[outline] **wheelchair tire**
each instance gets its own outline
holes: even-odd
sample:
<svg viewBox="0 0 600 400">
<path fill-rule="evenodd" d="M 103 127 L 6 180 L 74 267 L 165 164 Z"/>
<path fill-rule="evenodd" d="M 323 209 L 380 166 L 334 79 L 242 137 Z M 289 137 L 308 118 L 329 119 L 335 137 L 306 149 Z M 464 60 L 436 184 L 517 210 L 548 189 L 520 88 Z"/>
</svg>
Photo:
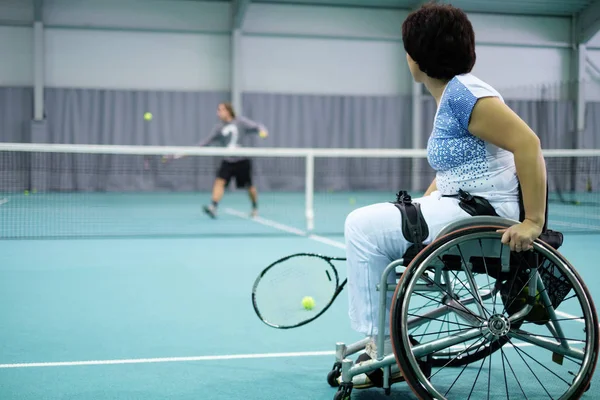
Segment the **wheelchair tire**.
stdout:
<svg viewBox="0 0 600 400">
<path fill-rule="evenodd" d="M 339 385 L 338 379 L 341 375 L 341 364 L 336 363 L 332 369 L 332 370 L 328 372 L 327 377 L 327 383 L 332 387 L 338 387 Z"/>
<path fill-rule="evenodd" d="M 390 330 L 395 358 L 404 378 L 412 390 L 419 399 L 446 399 L 430 381 L 435 374 L 426 377 L 418 366 L 417 356 L 413 354 L 408 325 L 409 306 L 412 290 L 427 266 L 422 265 L 441 255 L 452 244 L 481 237 L 500 240 L 501 235 L 495 231 L 505 227 L 482 225 L 459 229 L 437 239 L 420 252 L 412 261 L 401 276 L 393 296 L 391 306 Z M 580 370 L 574 372 L 573 384 L 558 398 L 563 400 L 580 398 L 589 387 L 596 366 L 600 344 L 598 329 L 599 321 L 591 295 L 584 282 L 573 266 L 553 248 L 541 240 L 536 240 L 532 250 L 553 261 L 568 278 L 582 308 L 585 327 L 582 331 L 586 338 L 587 349 L 579 350 L 582 355 Z M 509 339 L 508 335 L 498 337 L 506 340 L 497 344 L 495 348 L 489 348 L 473 353 L 471 358 L 456 362 L 455 366 L 471 363 L 485 358 L 502 347 Z M 515 333 L 523 335 L 521 329 L 517 327 L 518 332 L 511 332 L 516 341 Z M 515 348 L 516 355 L 524 351 Z M 472 333 L 479 328 L 471 329 Z M 441 360 L 432 365 L 440 364 Z M 569 356 L 563 356 L 569 361 Z"/>
</svg>

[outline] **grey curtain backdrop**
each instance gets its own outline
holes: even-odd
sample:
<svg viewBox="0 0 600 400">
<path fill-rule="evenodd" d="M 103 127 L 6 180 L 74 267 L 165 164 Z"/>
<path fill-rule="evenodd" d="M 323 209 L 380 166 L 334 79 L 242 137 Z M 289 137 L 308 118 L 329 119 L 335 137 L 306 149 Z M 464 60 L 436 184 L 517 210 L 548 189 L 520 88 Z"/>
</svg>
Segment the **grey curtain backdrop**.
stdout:
<svg viewBox="0 0 600 400">
<path fill-rule="evenodd" d="M 0 87 L 0 142 L 28 142 L 30 139 L 29 133 L 30 131 L 29 127 L 30 121 L 33 115 L 33 89 L 29 87 Z"/>
<path fill-rule="evenodd" d="M 32 88 L 24 87 L 0 87 L 0 142 L 30 142 L 30 121 L 33 114 L 33 92 Z M 17 190 L 21 191 L 26 189 L 29 183 L 30 175 L 30 166 L 28 156 L 22 154 L 5 152 L 4 154 L 0 154 L 0 191 L 5 190 Z"/>
<path fill-rule="evenodd" d="M 272 133 L 272 137 L 262 142 L 254 141 L 264 147 L 337 148 L 411 148 L 411 102 L 409 96 L 324 96 L 248 93 L 243 96 L 244 113 L 249 117 L 261 121 L 267 125 Z M 337 191 L 367 189 L 392 191 L 409 186 L 411 159 L 365 159 L 332 157 L 315 159 L 315 190 L 333 190 Z M 304 189 L 304 160 L 264 159 L 258 157 L 255 161 L 258 185 L 268 189 L 299 190 Z"/>
<path fill-rule="evenodd" d="M 216 120 L 216 111 L 218 103 L 228 100 L 228 92 L 187 92 L 66 89 L 55 88 L 46 90 L 47 130 L 34 138 L 34 142 L 53 143 L 137 145 L 194 145 L 209 135 Z M 206 190 L 211 187 L 217 162 L 213 157 L 193 157 L 166 164 L 161 162 L 161 156 L 140 156 L 73 154 L 37 154 L 32 161 L 32 185 L 36 190 L 49 191 L 139 191 Z M 146 121 L 143 116 L 147 111 L 153 115 L 152 121 Z"/>
<path fill-rule="evenodd" d="M 216 119 L 217 103 L 229 100 L 229 92 L 181 92 L 131 91 L 49 88 L 45 90 L 46 124 L 32 127 L 33 101 L 31 88 L 0 88 L 0 140 L 7 142 L 146 145 L 192 145 L 208 135 Z M 244 115 L 266 124 L 272 135 L 266 140 L 255 138 L 252 145 L 264 147 L 367 148 L 412 148 L 412 100 L 410 96 L 321 96 L 259 93 L 245 93 L 243 97 Z M 21 190 L 25 188 L 64 191 L 138 191 L 209 190 L 220 160 L 216 157 L 193 157 L 164 164 L 159 157 L 92 155 L 46 155 L 10 154 L 1 157 L 0 190 Z M 426 160 L 333 158 L 317 160 L 315 166 L 315 189 L 320 190 L 379 190 L 392 192 L 413 187 L 412 176 L 415 168 L 420 191 L 428 186 L 434 175 Z M 545 148 L 600 148 L 600 139 L 598 135 L 600 103 L 588 103 L 586 114 L 586 131 L 579 141 L 574 131 L 574 103 L 567 101 L 523 101 L 507 100 L 508 105 L 524 119 L 539 135 Z M 273 157 L 254 159 L 256 184 L 262 190 L 304 190 L 304 159 Z M 598 160 L 548 160 L 552 176 L 549 184 L 568 190 L 582 190 L 598 186 Z M 431 129 L 436 108 L 434 100 L 427 97 L 424 101 L 422 141 L 425 145 Z M 144 112 L 153 112 L 153 120 L 148 122 L 143 119 Z"/>
<path fill-rule="evenodd" d="M 216 109 L 219 102 L 228 101 L 229 92 L 175 92 L 72 89 L 48 88 L 45 93 L 45 98 L 48 129 L 46 140 L 37 137 L 38 141 L 54 143 L 135 145 L 190 145 L 196 143 L 209 134 L 212 127 L 216 121 Z M 143 116 L 145 112 L 150 112 L 154 115 L 151 121 L 144 120 Z"/>
</svg>

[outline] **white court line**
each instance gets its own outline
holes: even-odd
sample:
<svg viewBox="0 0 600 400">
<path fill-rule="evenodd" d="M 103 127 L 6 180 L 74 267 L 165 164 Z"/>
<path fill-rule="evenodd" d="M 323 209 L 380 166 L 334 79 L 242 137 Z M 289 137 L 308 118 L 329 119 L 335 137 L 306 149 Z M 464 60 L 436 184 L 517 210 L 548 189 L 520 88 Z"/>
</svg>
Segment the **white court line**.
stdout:
<svg viewBox="0 0 600 400">
<path fill-rule="evenodd" d="M 572 315 L 569 314 L 558 310 L 555 310 L 556 315 L 571 319 L 574 321 L 582 323 L 585 323 L 585 321 L 583 318 Z"/>
<path fill-rule="evenodd" d="M 50 362 L 0 364 L 0 369 L 16 368 L 53 367 L 84 366 L 101 365 L 141 364 L 156 363 L 179 362 L 208 361 L 223 360 L 248 359 L 281 358 L 300 357 L 330 356 L 335 355 L 335 351 L 313 351 L 308 352 L 269 353 L 255 354 L 223 355 L 188 357 L 178 357 L 134 359 L 100 360 L 82 361 Z M 300 236 L 304 237 L 336 247 L 344 249 L 345 245 L 343 243 L 332 240 L 316 235 L 311 235 L 301 230 L 260 217 L 251 218 L 245 213 L 231 209 L 223 210 L 228 214 L 246 219 L 250 219 L 258 223 Z"/>
<path fill-rule="evenodd" d="M 591 230 L 595 230 L 600 231 L 600 227 L 586 224 L 574 223 L 567 222 L 561 221 L 553 221 L 548 225 L 558 226 L 569 227 L 586 229 Z"/>
<path fill-rule="evenodd" d="M 300 236 L 335 247 L 342 249 L 345 249 L 345 244 L 341 242 L 317 235 L 311 234 L 299 229 L 267 219 L 260 217 L 251 217 L 246 213 L 230 208 L 225 208 L 224 213 L 244 219 L 251 220 L 260 224 Z"/>
<path fill-rule="evenodd" d="M 580 218 L 584 217 L 586 219 L 593 219 L 600 220 L 600 216 L 597 216 L 592 214 L 586 213 L 583 217 L 581 213 L 575 213 L 559 211 L 553 211 L 550 213 L 550 217 L 557 216 L 563 217 Z"/>
<path fill-rule="evenodd" d="M 315 351 L 309 352 L 268 353 L 256 354 L 221 355 L 207 356 L 154 358 L 136 359 L 95 360 L 85 361 L 49 362 L 0 364 L 0 369 L 21 368 L 60 367 L 77 366 L 110 365 L 159 363 L 180 362 L 209 361 L 245 359 L 287 358 L 296 357 L 305 357 L 328 356 L 335 355 L 335 351 Z M 251 218 L 245 213 L 232 209 L 228 208 L 224 210 L 227 214 L 254 221 L 263 225 L 271 227 L 287 232 L 339 248 L 345 249 L 345 245 L 340 242 L 316 235 L 308 234 L 302 230 L 260 217 Z M 560 311 L 556 311 L 557 314 L 568 318 L 577 318 L 574 320 L 584 323 L 583 319 L 577 317 Z M 527 343 L 518 343 L 514 345 L 508 344 L 504 347 L 522 347 L 533 346 L 533 344 Z M 453 348 L 460 350 L 460 345 Z"/>
<path fill-rule="evenodd" d="M 19 368 L 63 367 L 76 366 L 109 365 L 136 364 L 162 363 L 177 362 L 211 361 L 244 359 L 255 359 L 278 358 L 330 356 L 335 355 L 335 351 L 313 351 L 311 352 L 266 353 L 258 354 L 217 355 L 211 356 L 181 357 L 153 358 L 131 359 L 98 360 L 82 361 L 58 362 L 21 363 L 9 364 L 0 364 L 0 369 Z"/>
</svg>

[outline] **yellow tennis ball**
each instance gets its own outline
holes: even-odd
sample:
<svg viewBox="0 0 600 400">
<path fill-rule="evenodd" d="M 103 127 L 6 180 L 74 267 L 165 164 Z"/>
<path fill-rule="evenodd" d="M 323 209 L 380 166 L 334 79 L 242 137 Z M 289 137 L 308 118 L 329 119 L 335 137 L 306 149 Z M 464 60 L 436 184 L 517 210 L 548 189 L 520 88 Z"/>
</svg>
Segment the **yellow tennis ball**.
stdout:
<svg viewBox="0 0 600 400">
<path fill-rule="evenodd" d="M 144 115 L 144 119 L 148 121 L 150 121 L 152 118 L 152 113 L 148 112 L 147 111 Z"/>
<path fill-rule="evenodd" d="M 355 198 L 350 198 L 349 201 L 350 204 L 353 205 L 357 202 L 356 201 Z"/>
<path fill-rule="evenodd" d="M 307 296 L 302 299 L 302 304 L 303 306 L 306 310 L 310 310 L 314 308 L 315 304 L 315 302 L 313 298 L 309 296 Z"/>
<path fill-rule="evenodd" d="M 28 196 L 29 195 L 29 191 L 27 190 L 25 190 L 24 193 L 25 196 Z"/>
</svg>

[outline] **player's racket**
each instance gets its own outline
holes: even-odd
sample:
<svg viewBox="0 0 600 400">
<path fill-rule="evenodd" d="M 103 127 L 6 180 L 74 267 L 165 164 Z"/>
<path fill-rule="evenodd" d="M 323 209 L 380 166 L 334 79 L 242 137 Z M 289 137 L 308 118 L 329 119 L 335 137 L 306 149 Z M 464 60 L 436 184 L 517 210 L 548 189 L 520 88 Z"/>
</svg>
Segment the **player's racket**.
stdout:
<svg viewBox="0 0 600 400">
<path fill-rule="evenodd" d="M 158 165 L 155 163 L 160 162 L 160 164 L 166 164 L 184 157 L 184 155 L 178 154 L 167 154 L 169 155 L 164 155 L 159 158 L 156 162 L 152 162 L 153 158 L 148 156 L 144 157 L 144 170 L 150 170 L 153 164 Z"/>
<path fill-rule="evenodd" d="M 264 269 L 254 282 L 252 294 L 252 303 L 257 316 L 266 324 L 272 327 L 280 329 L 288 329 L 302 326 L 316 319 L 326 311 L 346 285 L 346 278 L 340 285 L 338 272 L 331 261 L 345 261 L 347 258 L 329 257 L 317 254 L 305 253 L 298 253 L 279 259 Z M 314 301 L 314 305 L 311 309 L 304 308 L 303 301 L 304 297 L 311 297 Z"/>
</svg>

